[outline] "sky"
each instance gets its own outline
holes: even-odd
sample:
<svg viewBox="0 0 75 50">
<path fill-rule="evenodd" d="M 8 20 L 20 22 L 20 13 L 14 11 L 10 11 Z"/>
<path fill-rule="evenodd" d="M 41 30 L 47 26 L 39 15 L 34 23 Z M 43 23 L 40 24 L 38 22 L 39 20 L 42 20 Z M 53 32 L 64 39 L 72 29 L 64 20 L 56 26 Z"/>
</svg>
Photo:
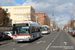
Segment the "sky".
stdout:
<svg viewBox="0 0 75 50">
<path fill-rule="evenodd" d="M 36 13 L 41 13 L 45 12 L 47 15 L 48 13 L 48 15 L 51 20 L 51 21 L 55 21 L 58 26 L 62 26 L 61 25 L 63 26 L 69 23 L 67 22 L 72 19 L 70 18 L 74 18 L 74 11 L 75 7 L 74 9 L 75 5 L 74 7 L 75 3 L 74 4 L 75 0 L 0 0 L 0 5 L 3 6 L 25 6 L 30 5 L 35 9 Z M 54 14 L 54 16 L 51 15 Z"/>
</svg>

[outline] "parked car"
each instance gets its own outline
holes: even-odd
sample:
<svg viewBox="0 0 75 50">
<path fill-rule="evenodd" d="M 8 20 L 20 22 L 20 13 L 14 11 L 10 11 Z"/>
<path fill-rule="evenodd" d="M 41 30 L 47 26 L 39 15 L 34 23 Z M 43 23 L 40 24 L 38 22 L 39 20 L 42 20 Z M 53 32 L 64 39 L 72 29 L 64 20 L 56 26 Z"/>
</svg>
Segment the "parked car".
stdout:
<svg viewBox="0 0 75 50">
<path fill-rule="evenodd" d="M 12 31 L 5 31 L 4 33 L 7 34 L 11 39 L 12 37 Z"/>
<path fill-rule="evenodd" d="M 71 32 L 74 30 L 70 29 L 68 31 L 69 33 L 73 33 Z"/>
<path fill-rule="evenodd" d="M 6 33 L 2 32 L 0 32 L 1 36 L 0 35 L 1 39 L 1 40 L 10 39 L 8 35 Z"/>
<path fill-rule="evenodd" d="M 1 31 L 0 34 L 0 40 L 3 40 L 3 36 Z"/>
<path fill-rule="evenodd" d="M 73 36 L 75 36 L 75 30 L 73 30 L 71 34 Z"/>
<path fill-rule="evenodd" d="M 56 29 L 53 29 L 53 31 L 56 31 Z"/>
<path fill-rule="evenodd" d="M 56 30 L 59 31 L 59 29 Z"/>
</svg>

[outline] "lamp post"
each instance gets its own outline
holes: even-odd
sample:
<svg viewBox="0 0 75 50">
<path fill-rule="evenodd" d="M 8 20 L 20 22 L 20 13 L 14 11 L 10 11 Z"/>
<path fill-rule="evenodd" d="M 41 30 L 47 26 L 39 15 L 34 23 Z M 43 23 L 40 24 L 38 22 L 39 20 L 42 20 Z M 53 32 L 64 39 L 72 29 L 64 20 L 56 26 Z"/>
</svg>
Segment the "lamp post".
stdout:
<svg viewBox="0 0 75 50">
<path fill-rule="evenodd" d="M 37 22 L 37 17 L 39 16 L 36 16 L 36 24 Z"/>
</svg>

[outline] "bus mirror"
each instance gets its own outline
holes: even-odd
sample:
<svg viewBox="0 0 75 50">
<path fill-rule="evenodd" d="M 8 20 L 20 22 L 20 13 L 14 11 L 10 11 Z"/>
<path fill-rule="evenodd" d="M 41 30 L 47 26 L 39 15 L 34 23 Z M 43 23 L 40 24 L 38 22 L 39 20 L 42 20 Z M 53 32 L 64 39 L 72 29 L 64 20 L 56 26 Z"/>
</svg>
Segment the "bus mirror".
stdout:
<svg viewBox="0 0 75 50">
<path fill-rule="evenodd" d="M 14 27 L 17 25 L 13 24 Z"/>
</svg>

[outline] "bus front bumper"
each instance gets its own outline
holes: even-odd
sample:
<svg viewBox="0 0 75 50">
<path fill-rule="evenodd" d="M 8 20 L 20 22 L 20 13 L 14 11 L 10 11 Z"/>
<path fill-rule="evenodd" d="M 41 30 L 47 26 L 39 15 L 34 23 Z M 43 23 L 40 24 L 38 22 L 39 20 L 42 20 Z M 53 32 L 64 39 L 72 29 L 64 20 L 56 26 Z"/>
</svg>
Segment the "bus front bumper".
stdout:
<svg viewBox="0 0 75 50">
<path fill-rule="evenodd" d="M 25 41 L 30 41 L 30 39 L 13 39 L 14 42 L 18 42 Z"/>
</svg>

